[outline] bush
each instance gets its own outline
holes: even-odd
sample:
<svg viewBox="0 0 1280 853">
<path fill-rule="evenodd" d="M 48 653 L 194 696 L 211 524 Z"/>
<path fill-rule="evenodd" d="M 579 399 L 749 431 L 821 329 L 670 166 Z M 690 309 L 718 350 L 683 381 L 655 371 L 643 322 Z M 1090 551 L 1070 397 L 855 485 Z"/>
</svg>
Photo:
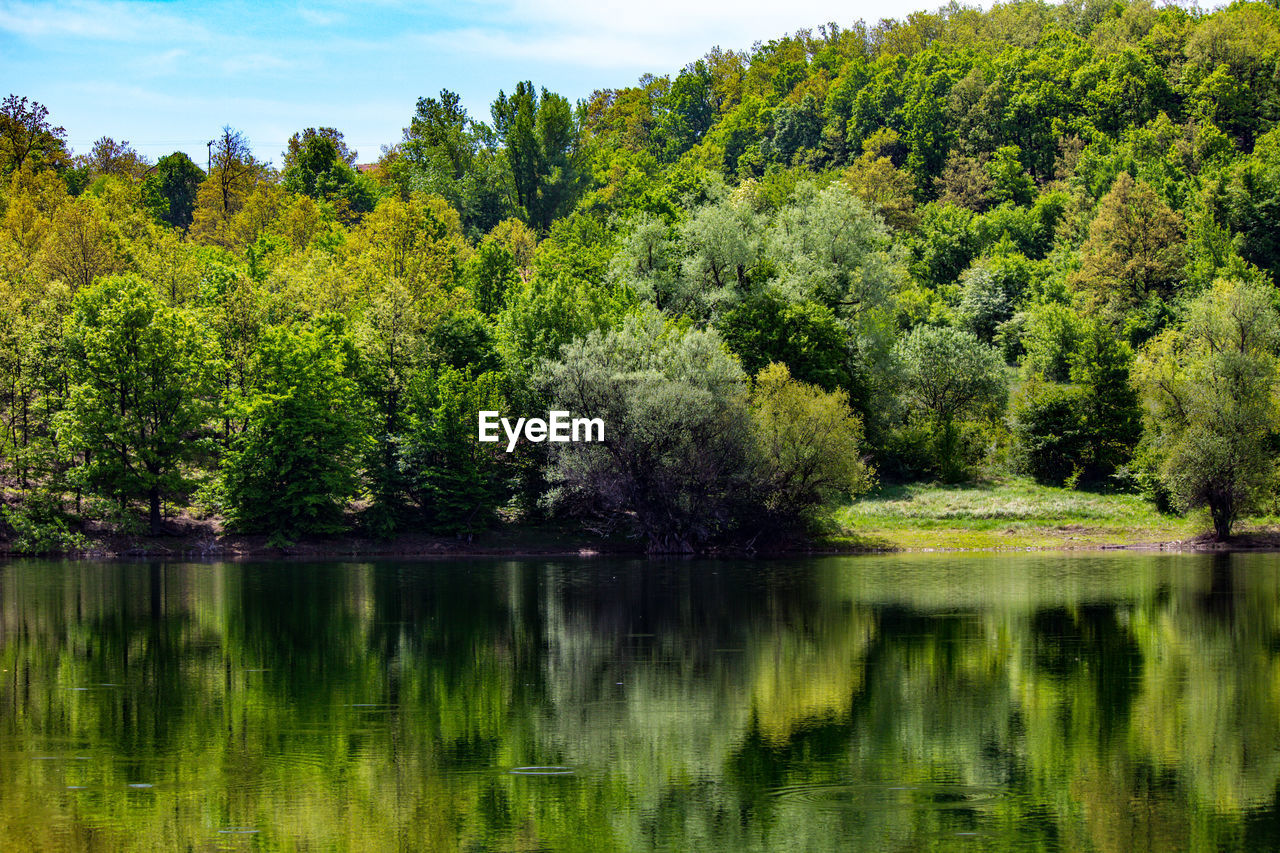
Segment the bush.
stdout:
<svg viewBox="0 0 1280 853">
<path fill-rule="evenodd" d="M 31 555 L 53 554 L 81 550 L 88 548 L 89 542 L 84 535 L 71 529 L 67 516 L 57 499 L 46 493 L 38 491 L 31 494 L 18 506 L 5 506 L 2 511 L 4 520 L 10 531 L 10 545 L 13 553 Z"/>
<path fill-rule="evenodd" d="M 1087 458 L 1088 444 L 1083 418 L 1083 394 L 1075 388 L 1053 384 L 1036 384 L 1027 390 L 1015 404 L 1013 423 L 1019 467 L 1041 484 L 1061 486 L 1080 470 Z"/>
</svg>

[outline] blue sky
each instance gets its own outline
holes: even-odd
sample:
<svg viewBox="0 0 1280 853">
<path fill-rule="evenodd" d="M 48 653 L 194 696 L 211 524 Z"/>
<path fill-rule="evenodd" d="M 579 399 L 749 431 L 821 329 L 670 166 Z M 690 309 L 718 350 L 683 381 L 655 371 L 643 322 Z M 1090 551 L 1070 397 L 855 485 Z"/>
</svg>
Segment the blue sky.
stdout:
<svg viewBox="0 0 1280 853">
<path fill-rule="evenodd" d="M 846 26 L 861 18 L 872 21 L 938 5 L 914 0 L 873 0 L 856 4 L 816 0 L 749 0 L 705 2 L 649 0 L 613 5 L 582 0 L 542 3 L 525 0 L 472 0 L 450 3 L 367 2 L 198 3 L 185 0 L 78 0 L 58 2 L 0 0 L 0 94 L 27 95 L 45 104 L 77 153 L 85 153 L 100 135 L 126 140 L 150 159 L 181 149 L 203 164 L 206 144 L 225 123 L 246 133 L 258 156 L 278 164 L 289 135 L 308 126 L 333 126 L 342 131 L 363 162 L 376 159 L 380 145 L 397 142 L 418 97 L 447 88 L 459 93 L 471 115 L 488 121 L 488 107 L 500 88 L 509 92 L 517 80 L 530 79 L 576 101 L 597 89 L 632 85 L 642 73 L 669 74 L 717 45 L 730 50 L 830 21 Z"/>
</svg>

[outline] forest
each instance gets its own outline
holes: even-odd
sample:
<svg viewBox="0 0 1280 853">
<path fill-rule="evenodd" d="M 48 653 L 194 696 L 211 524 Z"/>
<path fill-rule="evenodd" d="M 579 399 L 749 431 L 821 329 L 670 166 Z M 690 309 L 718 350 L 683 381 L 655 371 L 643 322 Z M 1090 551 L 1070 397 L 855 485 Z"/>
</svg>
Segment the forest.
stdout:
<svg viewBox="0 0 1280 853">
<path fill-rule="evenodd" d="M 680 70 L 574 102 L 525 80 L 495 96 L 488 116 L 471 116 L 448 88 L 417 99 L 400 139 L 362 157 L 334 127 L 298 129 L 277 164 L 261 161 L 233 123 L 223 127 L 203 166 L 179 151 L 152 163 L 111 136 L 76 155 L 50 107 L 17 93 L 0 104 L 0 443 L 4 532 L 15 552 L 82 549 L 93 530 L 162 535 L 189 518 L 281 543 L 348 532 L 383 540 L 414 530 L 464 538 L 499 523 L 546 522 L 633 541 L 653 554 L 790 546 L 832 529 L 831 508 L 885 483 L 963 483 L 1006 471 L 1077 489 L 1140 494 L 1165 512 L 1205 511 L 1217 538 L 1228 539 L 1243 516 L 1273 506 L 1280 420 L 1277 362 L 1280 346 L 1280 9 L 1243 2 L 1212 12 L 1147 2 L 1026 1 L 979 10 L 957 5 L 876 24 L 822 25 L 739 52 L 715 49 Z M 477 442 L 478 412 L 544 416 L 551 409 L 604 420 L 605 443 L 504 445 Z"/>
</svg>

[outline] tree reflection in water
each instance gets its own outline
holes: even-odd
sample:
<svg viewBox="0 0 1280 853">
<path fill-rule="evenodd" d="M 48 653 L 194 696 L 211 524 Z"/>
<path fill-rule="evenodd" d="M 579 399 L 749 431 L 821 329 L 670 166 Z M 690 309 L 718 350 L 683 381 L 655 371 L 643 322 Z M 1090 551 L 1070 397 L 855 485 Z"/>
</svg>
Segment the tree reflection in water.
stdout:
<svg viewBox="0 0 1280 853">
<path fill-rule="evenodd" d="M 1262 849 L 1280 846 L 1280 558 L 1269 555 L 994 555 L 831 558 L 789 562 L 526 561 L 192 564 L 12 563 L 0 570 L 0 835 L 12 849 L 214 849 L 251 843 L 254 849 L 792 850 L 905 849 Z"/>
</svg>

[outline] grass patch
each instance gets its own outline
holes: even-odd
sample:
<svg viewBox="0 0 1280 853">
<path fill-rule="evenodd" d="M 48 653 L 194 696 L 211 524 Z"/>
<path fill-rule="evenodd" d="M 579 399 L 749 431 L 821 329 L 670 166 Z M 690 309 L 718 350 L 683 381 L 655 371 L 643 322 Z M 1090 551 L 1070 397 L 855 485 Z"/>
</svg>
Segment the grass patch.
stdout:
<svg viewBox="0 0 1280 853">
<path fill-rule="evenodd" d="M 854 548 L 865 542 L 876 542 L 891 550 L 1074 548 L 1181 541 L 1194 537 L 1209 526 L 1207 518 L 1198 513 L 1183 517 L 1160 514 L 1151 504 L 1137 495 L 1092 493 L 1038 485 L 1029 478 L 1011 477 L 992 482 L 958 486 L 926 485 L 887 486 L 841 509 L 835 514 L 841 530 L 832 543 Z"/>
</svg>

